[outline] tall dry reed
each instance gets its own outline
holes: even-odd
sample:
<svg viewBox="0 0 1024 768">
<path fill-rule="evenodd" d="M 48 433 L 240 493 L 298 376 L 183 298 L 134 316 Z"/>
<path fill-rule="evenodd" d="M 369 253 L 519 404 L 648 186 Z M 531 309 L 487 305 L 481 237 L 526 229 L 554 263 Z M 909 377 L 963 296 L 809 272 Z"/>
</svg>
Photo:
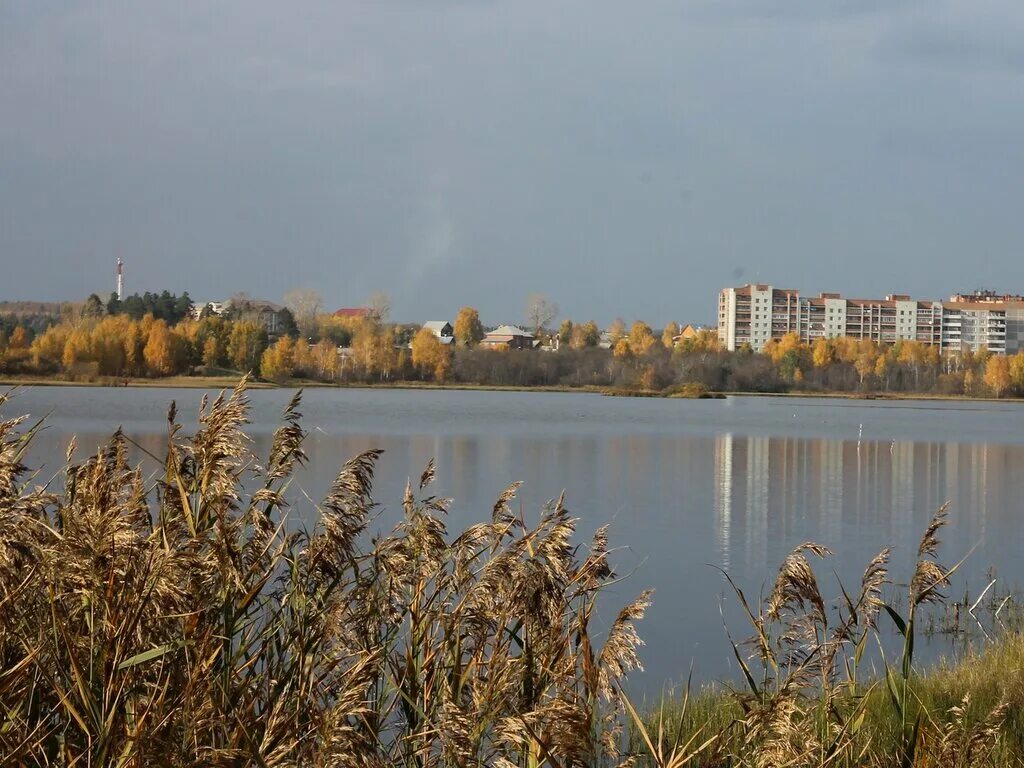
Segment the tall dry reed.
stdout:
<svg viewBox="0 0 1024 768">
<path fill-rule="evenodd" d="M 987 703 L 972 707 L 970 689 L 982 687 L 974 681 L 956 686 L 958 696 L 950 702 L 948 686 L 914 666 L 915 642 L 923 607 L 944 601 L 943 590 L 960 564 L 947 568 L 938 562 L 939 534 L 948 519 L 946 506 L 936 513 L 922 536 L 902 613 L 883 599 L 883 592 L 889 585 L 889 549 L 884 549 L 867 564 L 858 589 L 849 593 L 840 582 L 837 587 L 838 600 L 830 601 L 823 594 L 812 562 L 831 556 L 829 550 L 811 541 L 800 545 L 784 559 L 769 595 L 755 605 L 723 571 L 753 632 L 747 640 L 730 643 L 744 686 L 727 692 L 703 690 L 692 696 L 688 686 L 680 701 L 666 700 L 657 711 L 633 715 L 633 743 L 646 753 L 645 762 L 662 768 L 687 766 L 773 768 L 788 766 L 807 768 L 873 766 L 889 768 L 1023 765 L 1024 749 L 1019 727 L 1005 727 L 1012 708 L 1024 705 L 1024 670 L 1004 669 L 994 697 L 989 685 Z M 878 621 L 885 616 L 902 640 L 898 660 L 887 660 Z M 864 674 L 865 652 L 873 646 L 883 671 L 880 676 Z M 1020 641 L 1011 637 L 1009 649 L 990 648 L 992 658 L 1015 659 Z M 985 683 L 993 682 L 992 670 L 987 670 Z"/>
<path fill-rule="evenodd" d="M 635 624 L 649 601 L 647 592 L 620 612 L 599 643 L 593 628 L 597 596 L 612 578 L 605 528 L 582 550 L 574 543 L 575 523 L 561 499 L 545 508 L 534 525 L 515 510 L 516 485 L 501 494 L 488 521 L 451 536 L 444 525 L 448 501 L 430 494 L 433 466 L 404 492 L 402 521 L 391 534 L 371 539 L 373 475 L 380 451 L 365 452 L 343 464 L 308 533 L 287 525 L 290 480 L 305 458 L 299 394 L 289 404 L 265 462 L 254 460 L 245 431 L 248 409 L 244 382 L 233 393 L 202 404 L 196 434 L 186 437 L 172 405 L 159 475 L 149 479 L 130 459 L 132 445 L 120 431 L 93 455 L 79 459 L 71 447 L 62 480 L 44 484 L 24 466 L 25 451 L 39 428 L 17 419 L 0 422 L 0 765 L 127 766 L 579 766 L 617 763 L 622 739 L 620 679 L 639 665 Z"/>
</svg>

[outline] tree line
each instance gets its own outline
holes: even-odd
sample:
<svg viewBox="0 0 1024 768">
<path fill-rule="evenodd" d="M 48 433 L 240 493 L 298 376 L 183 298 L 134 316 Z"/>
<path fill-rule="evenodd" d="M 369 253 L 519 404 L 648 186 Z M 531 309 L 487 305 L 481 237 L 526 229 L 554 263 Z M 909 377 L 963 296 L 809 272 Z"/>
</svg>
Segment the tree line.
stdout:
<svg viewBox="0 0 1024 768">
<path fill-rule="evenodd" d="M 676 323 L 657 331 L 641 320 L 629 325 L 618 319 L 602 333 L 596 322 L 564 320 L 556 328 L 547 329 L 556 311 L 551 304 L 531 296 L 533 328 L 548 351 L 487 348 L 481 344 L 486 332 L 476 308 L 463 306 L 453 323 L 454 340 L 448 345 L 426 328 L 388 322 L 386 307 L 362 317 L 339 317 L 318 312 L 318 304 L 307 300 L 281 312 L 274 337 L 269 334 L 255 307 L 241 296 L 223 316 L 207 311 L 194 318 L 188 293 L 180 295 L 145 293 L 99 305 L 90 297 L 77 313 L 64 313 L 44 327 L 14 315 L 0 318 L 0 373 L 59 377 L 76 380 L 249 372 L 271 381 L 311 380 L 332 383 L 368 384 L 417 382 L 529 387 L 599 387 L 661 392 L 691 385 L 712 391 L 964 394 L 974 396 L 1024 396 L 1024 354 L 1007 357 L 986 352 L 942 354 L 934 347 L 907 340 L 889 346 L 851 338 L 819 339 L 807 345 L 795 333 L 771 341 L 760 354 L 746 348 L 731 352 L 720 348 L 715 330 L 705 329 L 683 338 Z"/>
</svg>

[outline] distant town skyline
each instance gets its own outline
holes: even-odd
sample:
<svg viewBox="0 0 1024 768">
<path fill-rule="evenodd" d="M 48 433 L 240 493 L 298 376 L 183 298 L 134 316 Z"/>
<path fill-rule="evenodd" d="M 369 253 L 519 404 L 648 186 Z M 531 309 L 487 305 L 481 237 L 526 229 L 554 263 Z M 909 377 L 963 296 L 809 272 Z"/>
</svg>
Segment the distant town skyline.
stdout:
<svg viewBox="0 0 1024 768">
<path fill-rule="evenodd" d="M 820 291 L 817 296 L 803 294 L 797 289 L 763 283 L 723 288 L 718 295 L 717 337 L 722 348 L 733 352 L 745 346 L 759 353 L 770 343 L 791 335 L 806 344 L 843 338 L 869 341 L 889 346 L 902 342 L 916 342 L 949 353 L 985 351 L 1002 355 L 1015 354 L 1024 349 L 1024 296 L 988 290 L 954 293 L 948 300 L 903 294 L 893 294 L 872 298 L 844 296 L 840 291 Z"/>
<path fill-rule="evenodd" d="M 943 295 L 979 287 L 1024 292 L 1024 219 L 1018 212 L 1024 166 L 1024 101 L 1012 98 L 1024 77 L 1024 6 L 1014 0 L 863 0 L 654 0 L 650 3 L 426 0 L 286 5 L 259 0 L 231 0 L 212 6 L 165 2 L 68 4 L 44 0 L 0 6 L 0 257 L 7 300 L 80 300 L 90 293 L 110 295 L 116 259 L 125 260 L 125 292 L 166 289 L 208 300 L 241 291 L 277 301 L 292 287 L 315 287 L 328 305 L 355 305 L 376 291 L 388 291 L 396 319 L 436 318 L 471 303 L 496 320 L 520 321 L 528 294 L 545 293 L 573 319 L 713 322 L 720 286 L 769 281 L 815 291 L 842 284 L 849 295 Z"/>
</svg>

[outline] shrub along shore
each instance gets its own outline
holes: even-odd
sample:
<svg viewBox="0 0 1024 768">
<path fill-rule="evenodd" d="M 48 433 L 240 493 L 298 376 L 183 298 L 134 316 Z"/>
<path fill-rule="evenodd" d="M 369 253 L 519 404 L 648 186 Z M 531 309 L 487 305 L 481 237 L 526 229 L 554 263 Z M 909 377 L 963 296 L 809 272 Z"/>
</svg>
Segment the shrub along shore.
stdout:
<svg viewBox="0 0 1024 768">
<path fill-rule="evenodd" d="M 870 401 L 935 401 L 1016 403 L 1018 399 L 978 395 L 901 392 L 842 392 L 811 390 L 792 390 L 781 392 L 739 391 L 712 391 L 701 385 L 686 385 L 660 390 L 623 389 L 601 386 L 540 385 L 530 386 L 447 382 L 397 381 L 382 383 L 341 383 L 299 379 L 277 382 L 249 379 L 248 389 L 315 389 L 326 388 L 349 389 L 470 391 L 503 392 L 586 393 L 619 397 L 687 399 L 724 399 L 728 397 L 786 397 Z M 124 379 L 108 377 L 86 380 L 65 379 L 58 376 L 44 378 L 22 375 L 0 375 L 0 387 L 97 387 L 112 388 L 135 387 L 155 389 L 193 389 L 218 390 L 233 387 L 242 374 L 227 375 L 207 376 L 203 375 Z"/>
<path fill-rule="evenodd" d="M 644 590 L 597 632 L 594 610 L 605 587 L 615 580 L 607 527 L 585 544 L 576 542 L 576 521 L 559 498 L 530 519 L 515 505 L 515 483 L 498 497 L 489 520 L 454 533 L 445 528 L 447 501 L 432 495 L 433 465 L 402 494 L 403 520 L 389 535 L 371 538 L 374 469 L 381 452 L 371 450 L 344 462 L 308 531 L 289 523 L 289 481 L 305 458 L 300 392 L 288 404 L 267 457 L 253 457 L 246 433 L 248 404 L 244 383 L 203 405 L 196 434 L 186 437 L 171 405 L 161 472 L 151 478 L 128 459 L 137 447 L 119 431 L 97 454 L 81 456 L 69 445 L 63 482 L 41 486 L 22 461 L 41 425 L 9 417 L 0 427 L 0 765 L 164 766 L 253 765 L 567 768 L 581 766 L 922 766 L 1019 764 L 1021 757 L 1022 641 L 1011 637 L 950 669 L 918 670 L 913 649 L 925 606 L 940 602 L 951 572 L 937 560 L 943 509 L 924 532 L 902 610 L 882 601 L 883 588 L 890 584 L 887 549 L 871 560 L 857 589 L 842 589 L 838 606 L 826 605 L 811 564 L 830 553 L 814 543 L 801 544 L 785 561 L 764 604 L 751 604 L 736 584 L 753 638 L 732 645 L 745 688 L 668 701 L 659 713 L 640 712 L 624 691 L 629 673 L 640 665 L 638 623 L 653 596 Z M 878 621 L 893 622 L 904 638 L 903 651 L 879 681 L 865 674 L 864 652 L 876 643 Z"/>
</svg>

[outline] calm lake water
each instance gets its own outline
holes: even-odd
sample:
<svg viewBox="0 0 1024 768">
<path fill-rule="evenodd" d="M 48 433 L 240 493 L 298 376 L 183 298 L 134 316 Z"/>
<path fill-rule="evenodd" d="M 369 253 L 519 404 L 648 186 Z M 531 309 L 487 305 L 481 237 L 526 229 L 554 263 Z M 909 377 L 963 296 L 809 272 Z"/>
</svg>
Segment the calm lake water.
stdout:
<svg viewBox="0 0 1024 768">
<path fill-rule="evenodd" d="M 739 398 L 705 401 L 611 398 L 589 394 L 392 390 L 307 390 L 303 405 L 310 463 L 299 479 L 302 489 L 319 499 L 344 460 L 369 447 L 384 448 L 375 494 L 385 508 L 378 527 L 388 529 L 397 519 L 404 483 L 434 457 L 438 467 L 437 494 L 454 498 L 449 529 L 488 519 L 495 496 L 513 480 L 524 480 L 519 500 L 533 514 L 563 490 L 586 538 L 600 524 L 611 522 L 616 569 L 628 578 L 614 588 L 617 600 L 627 600 L 646 586 L 655 587 L 654 605 L 641 627 L 647 672 L 634 678 L 633 688 L 654 694 L 669 680 L 684 680 L 692 661 L 697 679 L 735 679 L 736 670 L 724 635 L 723 614 L 735 637 L 747 634 L 717 566 L 728 571 L 750 597 L 769 590 L 777 566 L 796 544 L 813 539 L 838 553 L 818 571 L 825 597 L 839 597 L 832 569 L 853 589 L 866 563 L 884 546 L 894 547 L 894 578 L 908 580 L 921 531 L 940 504 L 951 502 L 951 523 L 944 534 L 943 560 L 950 565 L 976 546 L 954 591 L 980 591 L 992 566 L 1007 589 L 1024 586 L 1024 538 L 1020 516 L 1024 484 L 1024 406 L 1014 404 L 838 401 L 808 398 Z M 120 424 L 134 440 L 159 454 L 163 446 L 167 405 L 173 398 L 187 427 L 192 427 L 202 392 L 195 390 L 72 388 L 22 389 L 4 414 L 51 415 L 31 457 L 34 466 L 55 472 L 71 434 L 77 434 L 80 450 L 100 443 Z M 251 392 L 256 451 L 265 456 L 278 416 L 293 393 L 285 389 Z M 937 640 L 924 648 L 932 654 L 949 649 Z"/>
</svg>

